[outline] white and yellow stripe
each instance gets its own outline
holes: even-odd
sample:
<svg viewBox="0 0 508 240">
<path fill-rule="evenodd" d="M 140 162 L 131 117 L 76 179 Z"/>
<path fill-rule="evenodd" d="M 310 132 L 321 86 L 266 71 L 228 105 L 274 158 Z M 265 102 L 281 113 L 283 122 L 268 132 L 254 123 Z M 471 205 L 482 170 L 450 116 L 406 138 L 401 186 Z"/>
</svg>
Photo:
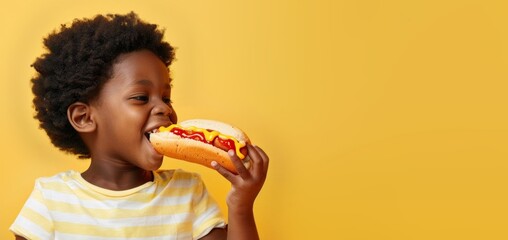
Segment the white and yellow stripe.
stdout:
<svg viewBox="0 0 508 240">
<path fill-rule="evenodd" d="M 30 197 L 12 226 L 11 231 L 28 239 L 70 239 L 74 240 L 85 239 L 196 239 L 205 235 L 212 229 L 216 227 L 224 227 L 225 223 L 215 201 L 209 196 L 201 179 L 197 174 L 190 173 L 178 170 L 154 172 L 154 181 L 126 191 L 113 191 L 97 187 L 85 181 L 78 172 L 68 171 L 52 177 L 38 179 Z"/>
</svg>

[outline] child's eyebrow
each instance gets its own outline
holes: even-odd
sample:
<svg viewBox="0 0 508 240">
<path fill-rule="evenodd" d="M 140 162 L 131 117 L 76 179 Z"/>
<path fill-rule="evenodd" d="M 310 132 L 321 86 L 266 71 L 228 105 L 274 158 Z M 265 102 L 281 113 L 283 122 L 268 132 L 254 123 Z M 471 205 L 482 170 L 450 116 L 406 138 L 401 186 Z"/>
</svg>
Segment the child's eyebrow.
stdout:
<svg viewBox="0 0 508 240">
<path fill-rule="evenodd" d="M 146 80 L 138 80 L 131 84 L 134 86 L 139 85 L 143 86 L 152 87 L 153 85 L 152 81 Z M 169 81 L 166 83 L 165 83 L 163 87 L 167 89 L 171 89 L 172 87 L 172 82 L 170 78 Z"/>
<path fill-rule="evenodd" d="M 151 81 L 147 80 L 138 80 L 134 82 L 130 85 L 136 86 L 134 85 L 150 86 L 153 86 L 153 83 Z"/>
</svg>

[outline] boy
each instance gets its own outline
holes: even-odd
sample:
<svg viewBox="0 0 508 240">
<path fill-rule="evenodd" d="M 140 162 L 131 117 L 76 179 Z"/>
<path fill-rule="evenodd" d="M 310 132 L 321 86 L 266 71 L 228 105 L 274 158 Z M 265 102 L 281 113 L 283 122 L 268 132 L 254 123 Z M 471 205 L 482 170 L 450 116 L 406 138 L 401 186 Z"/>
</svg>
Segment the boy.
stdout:
<svg viewBox="0 0 508 240">
<path fill-rule="evenodd" d="M 99 15 L 92 19 L 75 20 L 70 26 L 62 26 L 60 30 L 49 35 L 44 42 L 48 52 L 37 59 L 33 65 L 38 74 L 32 79 L 36 117 L 54 145 L 62 150 L 91 160 L 89 168 L 82 173 L 70 170 L 51 177 L 37 179 L 32 193 L 11 228 L 17 239 L 255 239 L 259 239 L 253 214 L 253 203 L 264 183 L 268 167 L 268 156 L 258 147 L 249 145 L 249 155 L 254 163 L 248 170 L 234 154 L 230 154 L 239 174 L 233 174 L 214 162 L 212 166 L 232 184 L 232 188 L 226 199 L 229 213 L 227 226 L 215 201 L 209 196 L 203 183 L 198 175 L 180 170 L 158 170 L 164 157 L 155 151 L 146 136 L 151 130 L 177 122 L 177 116 L 171 104 L 171 80 L 168 68 L 173 59 L 173 48 L 162 40 L 163 32 L 155 25 L 144 22 L 134 13 L 123 15 Z"/>
</svg>

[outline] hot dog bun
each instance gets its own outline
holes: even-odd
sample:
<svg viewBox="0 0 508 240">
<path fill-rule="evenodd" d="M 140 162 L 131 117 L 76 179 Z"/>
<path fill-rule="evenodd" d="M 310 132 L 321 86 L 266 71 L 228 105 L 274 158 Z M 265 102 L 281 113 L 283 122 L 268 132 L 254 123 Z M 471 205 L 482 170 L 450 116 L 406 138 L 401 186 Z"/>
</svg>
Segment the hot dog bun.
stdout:
<svg viewBox="0 0 508 240">
<path fill-rule="evenodd" d="M 158 132 L 150 133 L 150 140 L 155 150 L 164 155 L 173 158 L 200 164 L 211 168 L 211 162 L 215 161 L 231 172 L 236 173 L 236 169 L 231 160 L 226 150 L 220 149 L 225 147 L 218 144 L 216 138 L 220 138 L 234 143 L 234 149 L 239 158 L 243 161 L 246 168 L 250 167 L 250 160 L 246 153 L 246 149 L 245 145 L 250 142 L 248 136 L 241 130 L 227 123 L 212 120 L 200 119 L 191 119 L 166 127 L 161 127 Z M 200 133 L 201 137 L 193 136 L 201 140 L 190 139 L 188 135 L 194 135 L 190 133 Z M 177 135 L 181 132 L 185 132 L 184 137 Z"/>
</svg>

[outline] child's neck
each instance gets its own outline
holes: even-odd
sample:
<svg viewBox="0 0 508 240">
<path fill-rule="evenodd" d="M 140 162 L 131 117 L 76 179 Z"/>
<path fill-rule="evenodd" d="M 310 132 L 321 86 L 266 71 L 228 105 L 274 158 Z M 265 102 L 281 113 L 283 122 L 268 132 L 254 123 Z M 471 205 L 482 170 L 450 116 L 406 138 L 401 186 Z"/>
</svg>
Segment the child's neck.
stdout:
<svg viewBox="0 0 508 240">
<path fill-rule="evenodd" d="M 100 161 L 98 162 L 92 160 L 90 167 L 86 171 L 81 174 L 84 179 L 88 182 L 99 187 L 107 189 L 116 191 L 132 189 L 145 183 L 153 180 L 153 173 L 149 171 L 139 168 L 131 166 L 127 167 L 120 168 L 117 166 L 112 166 L 109 164 L 101 164 Z"/>
</svg>

